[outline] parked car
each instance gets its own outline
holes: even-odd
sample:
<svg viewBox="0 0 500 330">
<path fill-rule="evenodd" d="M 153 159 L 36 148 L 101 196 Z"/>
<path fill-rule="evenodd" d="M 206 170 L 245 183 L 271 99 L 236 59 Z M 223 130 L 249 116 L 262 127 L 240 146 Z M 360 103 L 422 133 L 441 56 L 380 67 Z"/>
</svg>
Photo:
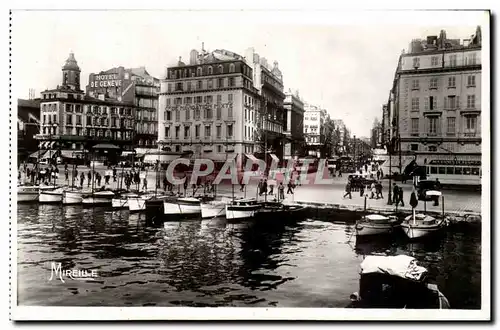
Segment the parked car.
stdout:
<svg viewBox="0 0 500 330">
<path fill-rule="evenodd" d="M 428 191 L 435 190 L 439 190 L 437 186 L 435 181 L 429 180 L 420 180 L 417 185 L 417 196 L 419 200 L 430 201 L 434 200 L 437 196 L 427 196 L 426 193 Z"/>
</svg>

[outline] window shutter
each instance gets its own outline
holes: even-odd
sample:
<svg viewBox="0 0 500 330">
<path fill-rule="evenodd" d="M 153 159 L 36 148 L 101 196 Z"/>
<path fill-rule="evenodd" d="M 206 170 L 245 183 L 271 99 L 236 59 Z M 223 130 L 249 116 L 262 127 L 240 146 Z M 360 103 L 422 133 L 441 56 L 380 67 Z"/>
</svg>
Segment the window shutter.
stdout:
<svg viewBox="0 0 500 330">
<path fill-rule="evenodd" d="M 433 109 L 436 110 L 437 110 L 437 97 L 434 97 L 433 100 Z"/>
<path fill-rule="evenodd" d="M 426 96 L 424 99 L 424 108 L 425 110 L 429 110 L 429 100 Z"/>
</svg>

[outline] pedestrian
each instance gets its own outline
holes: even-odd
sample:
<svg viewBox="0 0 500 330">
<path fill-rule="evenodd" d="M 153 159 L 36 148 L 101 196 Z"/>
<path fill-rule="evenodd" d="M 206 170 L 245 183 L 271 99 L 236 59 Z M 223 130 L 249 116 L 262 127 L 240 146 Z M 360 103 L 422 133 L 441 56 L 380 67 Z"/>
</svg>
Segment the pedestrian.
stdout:
<svg viewBox="0 0 500 330">
<path fill-rule="evenodd" d="M 273 180 L 270 180 L 270 181 L 269 185 L 270 189 L 268 194 L 271 195 L 275 194 L 274 193 L 274 184 Z"/>
<path fill-rule="evenodd" d="M 384 197 L 383 196 L 382 187 L 383 189 L 382 184 L 380 181 L 377 181 L 376 185 L 377 195 L 377 199 L 381 198 L 383 199 Z"/>
<path fill-rule="evenodd" d="M 351 190 L 351 185 L 350 181 L 348 181 L 345 187 L 345 194 L 343 196 L 344 199 L 348 194 L 349 196 L 349 198 L 352 199 Z"/>
<path fill-rule="evenodd" d="M 342 177 L 342 172 L 340 166 L 338 172 L 338 177 Z"/>
<path fill-rule="evenodd" d="M 147 191 L 147 180 L 145 176 L 143 180 L 143 185 L 142 189 L 145 191 Z"/>
<path fill-rule="evenodd" d="M 374 182 L 371 185 L 371 192 L 370 199 L 376 198 L 377 200 L 378 198 L 377 192 L 376 190 L 376 186 Z"/>
<path fill-rule="evenodd" d="M 92 180 L 92 176 L 91 171 L 89 171 L 87 176 L 88 178 L 88 187 L 90 187 Z"/>
<path fill-rule="evenodd" d="M 287 195 L 288 194 L 294 194 L 293 188 L 294 188 L 292 181 L 290 180 L 288 183 Z"/>
<path fill-rule="evenodd" d="M 259 196 L 262 195 L 263 179 L 261 179 L 258 184 L 257 188 Z"/>
<path fill-rule="evenodd" d="M 85 177 L 84 172 L 81 172 L 80 179 L 80 185 L 83 189 L 83 185 Z"/>
<path fill-rule="evenodd" d="M 360 190 L 360 197 L 364 197 L 363 196 L 365 192 L 365 188 L 364 183 L 361 183 Z"/>
<path fill-rule="evenodd" d="M 96 173 L 96 176 L 99 188 L 101 185 L 101 181 L 102 177 L 100 173 Z"/>
<path fill-rule="evenodd" d="M 285 186 L 284 188 L 283 182 L 280 182 L 280 183 L 278 187 L 278 192 L 279 198 L 280 200 L 284 200 L 285 196 L 284 198 L 284 192 Z"/>
<path fill-rule="evenodd" d="M 399 194 L 399 200 L 404 208 L 405 205 L 404 203 L 403 188 L 401 187 L 399 187 L 398 196 Z"/>
<path fill-rule="evenodd" d="M 66 165 L 65 168 L 65 181 L 68 182 L 69 182 L 69 173 Z"/>
<path fill-rule="evenodd" d="M 396 203 L 397 205 L 398 200 L 398 196 L 399 188 L 395 182 L 393 185 L 393 194 L 392 199 L 393 197 L 392 203 Z"/>
<path fill-rule="evenodd" d="M 163 180 L 163 188 L 165 192 L 167 190 L 167 186 L 168 182 L 166 175 Z"/>
<path fill-rule="evenodd" d="M 378 181 L 380 180 L 380 170 L 377 170 L 376 174 L 377 178 L 377 182 Z"/>
<path fill-rule="evenodd" d="M 380 176 L 383 180 L 384 177 L 384 174 L 382 168 L 380 168 Z"/>
<path fill-rule="evenodd" d="M 243 192 L 244 190 L 245 185 L 243 179 L 243 174 L 242 177 L 240 179 L 240 192 Z"/>
<path fill-rule="evenodd" d="M 267 190 L 268 186 L 267 179 L 265 179 L 264 181 L 263 179 L 262 190 L 262 194 L 267 194 Z"/>
</svg>

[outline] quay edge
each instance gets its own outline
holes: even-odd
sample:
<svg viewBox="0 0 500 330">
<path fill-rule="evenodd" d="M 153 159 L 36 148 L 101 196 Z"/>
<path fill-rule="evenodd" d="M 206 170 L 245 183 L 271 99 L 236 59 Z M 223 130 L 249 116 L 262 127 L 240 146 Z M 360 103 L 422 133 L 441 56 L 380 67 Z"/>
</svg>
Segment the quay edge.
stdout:
<svg viewBox="0 0 500 330">
<path fill-rule="evenodd" d="M 363 213 L 380 214 L 388 215 L 389 214 L 394 214 L 396 210 L 394 206 L 380 207 L 368 207 L 365 212 L 364 207 L 359 205 L 316 202 L 306 201 L 295 201 L 290 203 L 305 206 L 309 216 L 317 218 L 326 218 L 333 215 L 341 216 L 342 220 L 347 222 L 352 221 L 352 222 L 356 221 L 357 217 L 362 215 Z M 445 216 L 451 225 L 480 225 L 482 220 L 482 216 L 480 213 L 469 210 L 465 210 L 457 211 L 449 210 L 445 212 Z M 405 217 L 411 214 L 411 207 L 398 207 L 397 214 L 400 217 Z M 425 213 L 435 217 L 441 216 L 442 212 L 432 211 L 428 211 Z M 423 212 L 420 209 L 416 212 Z M 352 215 L 356 215 L 356 217 L 352 217 Z"/>
</svg>

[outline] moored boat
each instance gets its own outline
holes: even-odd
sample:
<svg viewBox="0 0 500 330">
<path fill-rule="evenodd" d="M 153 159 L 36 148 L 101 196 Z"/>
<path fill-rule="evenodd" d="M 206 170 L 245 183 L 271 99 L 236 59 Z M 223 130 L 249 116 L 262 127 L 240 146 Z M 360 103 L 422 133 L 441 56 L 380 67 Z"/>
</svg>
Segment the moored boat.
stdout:
<svg viewBox="0 0 500 330">
<path fill-rule="evenodd" d="M 226 205 L 226 220 L 235 220 L 253 218 L 255 217 L 257 213 L 263 206 L 259 203 L 258 203 L 256 199 L 237 199 Z"/>
<path fill-rule="evenodd" d="M 440 219 L 434 217 L 423 213 L 416 214 L 413 207 L 412 214 L 406 217 L 401 224 L 402 231 L 411 239 L 415 239 L 420 238 L 434 234 L 440 232 L 444 227 L 448 225 L 448 222 L 445 217 L 444 210 L 444 197 L 442 197 L 442 215 Z M 425 196 L 435 196 L 438 198 L 442 196 L 440 191 L 427 191 Z M 426 201 L 424 201 L 425 209 L 426 213 Z"/>
<path fill-rule="evenodd" d="M 193 216 L 197 215 L 201 216 L 201 203 L 200 199 L 192 197 L 171 197 L 173 198 L 168 198 L 164 200 L 163 205 L 164 211 L 164 215 L 169 216 Z"/>
<path fill-rule="evenodd" d="M 97 191 L 83 195 L 82 202 L 82 204 L 87 206 L 98 205 L 112 205 L 112 200 L 115 195 L 115 193 L 111 191 L 107 190 L 103 190 L 101 191 Z"/>
<path fill-rule="evenodd" d="M 396 216 L 386 216 L 378 214 L 371 214 L 364 216 L 356 223 L 355 227 L 356 235 L 359 236 L 366 236 L 377 235 L 390 234 L 394 232 L 394 230 L 400 227 L 400 222 Z"/>
<path fill-rule="evenodd" d="M 415 216 L 411 215 L 407 216 L 401 224 L 401 229 L 402 227 L 404 233 L 411 239 L 421 238 L 422 237 L 437 233 L 447 225 L 446 219 L 437 219 L 431 216 L 423 214 L 416 214 Z"/>
<path fill-rule="evenodd" d="M 38 201 L 39 197 L 39 186 L 27 186 L 22 185 L 24 186 L 18 186 L 17 189 L 17 202 L 24 202 L 22 203 L 29 202 L 33 202 Z"/>
<path fill-rule="evenodd" d="M 134 196 L 129 196 L 128 199 L 128 207 L 130 212 L 136 212 L 145 211 L 146 209 L 146 204 L 148 200 L 153 198 L 156 196 L 153 194 L 137 194 Z"/>
<path fill-rule="evenodd" d="M 112 200 L 112 207 L 116 209 L 125 209 L 129 208 L 129 203 L 131 199 L 135 198 L 140 197 L 140 195 L 136 193 L 117 193 L 119 194 L 115 194 L 114 198 Z"/>
<path fill-rule="evenodd" d="M 64 190 L 63 192 L 62 201 L 63 205 L 77 204 L 81 204 L 83 199 L 84 192 L 81 190 Z"/>
<path fill-rule="evenodd" d="M 348 307 L 354 308 L 409 309 L 449 309 L 450 307 L 448 300 L 439 290 L 436 284 L 429 282 L 427 276 L 427 269 L 418 265 L 416 259 L 407 255 L 399 255 L 395 256 L 366 256 L 361 265 L 359 288 L 359 292 L 354 292 L 350 297 L 351 303 Z"/>
<path fill-rule="evenodd" d="M 231 202 L 231 198 L 224 197 L 220 200 L 216 200 L 204 202 L 201 203 L 201 215 L 203 219 L 213 218 L 220 217 L 225 217 L 226 215 L 226 205 L 227 205 Z"/>
<path fill-rule="evenodd" d="M 39 189 L 39 202 L 42 203 L 62 203 L 63 189 L 62 187 L 57 187 L 59 188 L 45 189 Z"/>
<path fill-rule="evenodd" d="M 301 205 L 297 204 L 290 204 L 276 201 L 260 202 L 261 209 L 257 210 L 256 218 L 261 219 L 277 219 L 281 221 L 286 220 L 291 220 L 302 213 L 305 209 L 305 207 Z"/>
</svg>

